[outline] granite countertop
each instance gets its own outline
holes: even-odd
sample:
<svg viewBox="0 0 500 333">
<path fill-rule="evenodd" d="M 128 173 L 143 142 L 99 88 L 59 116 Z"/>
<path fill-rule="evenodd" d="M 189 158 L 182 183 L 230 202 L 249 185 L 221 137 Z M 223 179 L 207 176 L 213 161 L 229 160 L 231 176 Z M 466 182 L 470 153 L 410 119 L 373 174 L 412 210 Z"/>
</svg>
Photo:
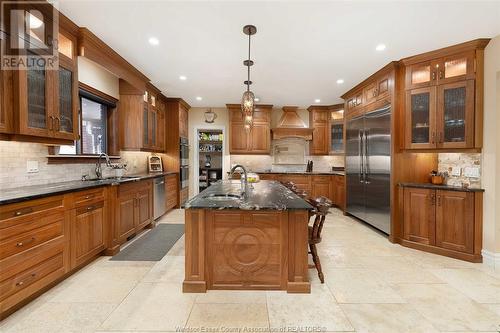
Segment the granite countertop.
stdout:
<svg viewBox="0 0 500 333">
<path fill-rule="evenodd" d="M 8 189 L 2 189 L 0 196 L 0 205 L 10 204 L 44 197 L 52 195 L 61 194 L 108 185 L 115 186 L 123 183 L 136 181 L 153 178 L 176 173 L 174 172 L 163 172 L 161 173 L 148 173 L 127 175 L 122 178 L 109 178 L 101 180 L 93 180 L 83 181 L 79 180 L 53 183 L 48 184 L 27 186 Z"/>
<path fill-rule="evenodd" d="M 249 194 L 247 199 L 228 200 L 214 200 L 207 198 L 217 194 L 228 195 L 241 195 L 241 185 L 240 181 L 226 181 L 220 181 L 212 185 L 193 198 L 189 200 L 185 203 L 184 208 L 227 209 L 256 210 L 264 209 L 277 210 L 289 210 L 293 209 L 312 210 L 312 206 L 280 183 L 276 181 L 262 181 L 252 184 L 254 188 L 249 190 Z"/>
<path fill-rule="evenodd" d="M 456 186 L 444 185 L 437 185 L 430 183 L 399 183 L 398 185 L 402 187 L 423 188 L 429 189 L 444 190 L 456 191 L 467 192 L 484 192 L 484 189 L 478 188 L 469 188 Z"/>
<path fill-rule="evenodd" d="M 284 174 L 305 175 L 336 175 L 345 176 L 345 171 L 315 171 L 311 172 L 301 171 L 278 171 L 258 170 L 252 170 L 247 172 L 251 172 L 259 174 Z"/>
</svg>

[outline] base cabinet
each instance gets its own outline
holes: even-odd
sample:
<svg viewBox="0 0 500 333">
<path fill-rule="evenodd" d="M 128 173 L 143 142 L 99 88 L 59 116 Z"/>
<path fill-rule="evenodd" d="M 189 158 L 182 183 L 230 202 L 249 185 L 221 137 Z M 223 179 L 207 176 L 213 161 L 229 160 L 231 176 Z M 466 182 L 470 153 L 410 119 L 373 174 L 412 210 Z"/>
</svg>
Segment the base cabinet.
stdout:
<svg viewBox="0 0 500 333">
<path fill-rule="evenodd" d="M 177 206 L 178 198 L 178 182 L 177 178 L 178 178 L 177 174 L 173 174 L 165 176 L 165 182 L 166 204 L 166 209 L 169 210 L 173 209 Z"/>
<path fill-rule="evenodd" d="M 126 242 L 128 238 L 153 222 L 153 190 L 151 180 L 144 180 L 142 181 L 122 184 L 119 186 L 115 209 L 116 225 L 115 236 L 120 244 Z"/>
<path fill-rule="evenodd" d="M 72 196 L 72 203 L 76 206 L 71 211 L 71 268 L 78 267 L 92 259 L 106 248 L 106 236 L 108 225 L 107 221 L 108 219 L 107 202 L 105 199 L 106 188 L 98 188 L 100 189 L 74 193 Z"/>
<path fill-rule="evenodd" d="M 481 262 L 482 234 L 482 221 L 481 217 L 482 207 L 482 192 L 468 192 L 419 188 L 405 188 L 400 190 L 400 198 L 402 195 L 403 209 L 403 235 L 402 244 L 427 251 L 474 262 Z"/>
</svg>

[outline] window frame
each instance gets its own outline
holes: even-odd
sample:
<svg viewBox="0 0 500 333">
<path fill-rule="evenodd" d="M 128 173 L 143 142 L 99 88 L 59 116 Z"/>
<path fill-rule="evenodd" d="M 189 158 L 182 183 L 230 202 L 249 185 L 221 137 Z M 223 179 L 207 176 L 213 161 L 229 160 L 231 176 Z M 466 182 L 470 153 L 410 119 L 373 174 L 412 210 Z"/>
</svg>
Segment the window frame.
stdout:
<svg viewBox="0 0 500 333">
<path fill-rule="evenodd" d="M 81 156 L 97 156 L 100 154 L 83 153 L 82 149 L 83 149 L 82 141 L 83 137 L 83 118 L 82 97 L 93 102 L 106 106 L 105 125 L 106 129 L 105 130 L 105 140 L 104 153 L 108 153 L 108 143 L 109 139 L 108 137 L 109 133 L 108 124 L 108 113 L 110 109 L 116 107 L 116 105 L 111 105 L 106 102 L 102 102 L 102 99 L 93 97 L 95 96 L 86 92 L 84 93 L 79 90 L 79 111 L 78 115 L 79 139 L 75 141 L 76 155 Z"/>
</svg>

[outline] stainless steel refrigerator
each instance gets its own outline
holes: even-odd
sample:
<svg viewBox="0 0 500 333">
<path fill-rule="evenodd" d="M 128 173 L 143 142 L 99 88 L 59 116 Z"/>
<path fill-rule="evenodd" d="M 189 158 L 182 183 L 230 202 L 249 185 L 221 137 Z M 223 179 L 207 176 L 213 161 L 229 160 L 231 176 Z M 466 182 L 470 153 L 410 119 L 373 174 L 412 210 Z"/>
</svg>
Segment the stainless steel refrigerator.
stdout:
<svg viewBox="0 0 500 333">
<path fill-rule="evenodd" d="M 391 161 L 391 105 L 368 112 L 361 116 L 350 119 L 346 124 L 346 164 L 345 168 L 346 174 L 346 209 L 348 213 L 364 221 L 389 235 L 391 222 L 390 213 L 390 183 Z"/>
</svg>

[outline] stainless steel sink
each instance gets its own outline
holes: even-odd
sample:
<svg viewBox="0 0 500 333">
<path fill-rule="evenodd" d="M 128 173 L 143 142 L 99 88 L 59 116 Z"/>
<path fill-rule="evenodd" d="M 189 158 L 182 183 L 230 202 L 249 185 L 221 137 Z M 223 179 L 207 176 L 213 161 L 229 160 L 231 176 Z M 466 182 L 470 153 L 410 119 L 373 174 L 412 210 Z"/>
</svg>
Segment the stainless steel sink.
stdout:
<svg viewBox="0 0 500 333">
<path fill-rule="evenodd" d="M 205 199 L 215 201 L 233 201 L 240 200 L 242 197 L 240 195 L 234 194 L 209 194 L 209 195 L 202 197 Z"/>
</svg>

